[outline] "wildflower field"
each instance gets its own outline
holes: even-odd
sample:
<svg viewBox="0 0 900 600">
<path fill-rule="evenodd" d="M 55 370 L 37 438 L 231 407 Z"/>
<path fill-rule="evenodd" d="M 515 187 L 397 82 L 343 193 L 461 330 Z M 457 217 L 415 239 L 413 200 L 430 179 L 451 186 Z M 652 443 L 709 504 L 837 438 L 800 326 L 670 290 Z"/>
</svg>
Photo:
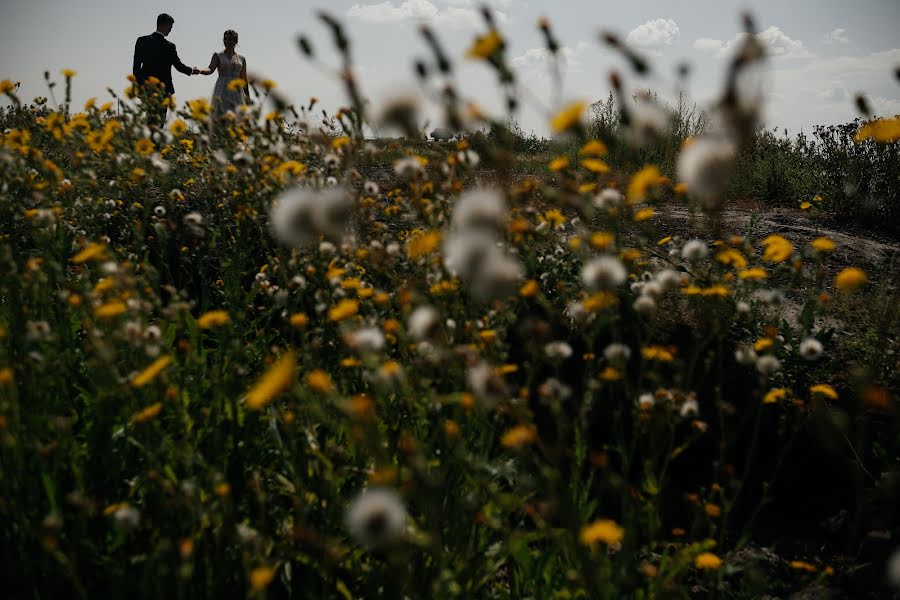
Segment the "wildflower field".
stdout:
<svg viewBox="0 0 900 600">
<path fill-rule="evenodd" d="M 900 580 L 900 354 L 897 253 L 877 260 L 851 253 L 817 227 L 834 216 L 824 180 L 821 193 L 789 200 L 814 223 L 801 232 L 730 226 L 726 201 L 749 153 L 758 152 L 760 101 L 751 76 L 766 60 L 750 18 L 710 126 L 672 147 L 671 113 L 651 96 L 628 97 L 625 81 L 653 68 L 611 33 L 601 41 L 628 59 L 634 72 L 612 74 L 611 86 L 619 98 L 615 129 L 592 127 L 587 102 L 563 103 L 547 118 L 557 138 L 534 152 L 516 150 L 509 122 L 522 98 L 499 30 L 485 10 L 485 27 L 466 57 L 494 70 L 510 114 L 487 116 L 470 93 L 453 86 L 453 62 L 432 30 L 421 29 L 429 59 L 416 63 L 422 86 L 441 107 L 455 140 L 425 143 L 416 104 L 402 98 L 373 111 L 352 76 L 352 45 L 337 20 L 321 15 L 343 61 L 336 84 L 346 87 L 348 108 L 322 116 L 314 101 L 294 106 L 269 79 L 251 81 L 264 97 L 257 105 L 218 120 L 205 100 L 187 101 L 164 127 L 147 123 L 147 107 L 164 101 L 151 85 L 74 109 L 68 100 L 78 74 L 47 75 L 52 98 L 25 102 L 11 80 L 0 85 L 9 105 L 0 113 L 0 561 L 5 597 L 541 598 L 802 597 L 885 597 Z M 900 119 L 860 120 L 845 136 L 861 156 L 880 157 L 884 189 L 895 189 Z M 406 140 L 368 139 L 370 125 L 403 131 Z M 551 61 L 560 47 L 548 21 L 540 22 Z M 300 51 L 315 59 L 317 50 L 301 37 Z M 671 146 L 669 163 L 651 159 Z"/>
</svg>

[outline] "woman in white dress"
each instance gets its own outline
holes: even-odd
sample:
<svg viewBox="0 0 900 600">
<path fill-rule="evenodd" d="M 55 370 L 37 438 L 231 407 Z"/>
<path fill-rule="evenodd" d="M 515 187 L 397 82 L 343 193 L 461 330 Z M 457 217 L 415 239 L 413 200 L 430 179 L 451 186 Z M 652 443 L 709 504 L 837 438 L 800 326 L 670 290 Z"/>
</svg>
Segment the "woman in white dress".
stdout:
<svg viewBox="0 0 900 600">
<path fill-rule="evenodd" d="M 226 30 L 223 35 L 224 50 L 213 54 L 208 68 L 198 70 L 199 74 L 210 75 L 218 70 L 218 78 L 215 84 L 211 102 L 215 117 L 220 118 L 230 111 L 236 113 L 239 106 L 247 104 L 249 100 L 249 87 L 247 79 L 246 58 L 236 53 L 235 48 L 238 42 L 238 34 L 233 30 Z"/>
</svg>

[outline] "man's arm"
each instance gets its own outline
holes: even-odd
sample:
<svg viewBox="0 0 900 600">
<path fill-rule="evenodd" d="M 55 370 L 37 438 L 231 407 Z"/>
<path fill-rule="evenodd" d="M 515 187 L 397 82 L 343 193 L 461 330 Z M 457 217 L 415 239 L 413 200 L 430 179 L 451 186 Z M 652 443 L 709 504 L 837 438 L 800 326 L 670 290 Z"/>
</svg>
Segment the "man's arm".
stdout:
<svg viewBox="0 0 900 600">
<path fill-rule="evenodd" d="M 138 38 L 135 44 L 132 73 L 138 83 L 142 82 L 143 46 L 142 48 L 141 38 Z"/>
<path fill-rule="evenodd" d="M 177 54 L 176 48 L 174 44 L 171 45 L 172 61 L 172 65 L 179 71 L 184 74 L 189 76 L 193 74 L 193 69 L 183 64 L 179 58 Z"/>
</svg>

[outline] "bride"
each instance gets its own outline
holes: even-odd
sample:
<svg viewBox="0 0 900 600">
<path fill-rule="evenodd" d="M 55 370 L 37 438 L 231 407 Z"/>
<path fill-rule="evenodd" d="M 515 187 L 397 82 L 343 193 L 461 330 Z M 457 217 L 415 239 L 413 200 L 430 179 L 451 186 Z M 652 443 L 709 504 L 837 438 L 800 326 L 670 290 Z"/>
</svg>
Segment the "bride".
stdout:
<svg viewBox="0 0 900 600">
<path fill-rule="evenodd" d="M 238 42 L 238 34 L 233 30 L 226 30 L 223 35 L 224 50 L 213 54 L 208 69 L 197 69 L 198 74 L 210 75 L 218 70 L 218 78 L 215 85 L 211 102 L 215 117 L 220 118 L 230 111 L 236 113 L 239 106 L 247 104 L 249 100 L 249 90 L 245 57 L 236 53 L 235 48 Z"/>
</svg>

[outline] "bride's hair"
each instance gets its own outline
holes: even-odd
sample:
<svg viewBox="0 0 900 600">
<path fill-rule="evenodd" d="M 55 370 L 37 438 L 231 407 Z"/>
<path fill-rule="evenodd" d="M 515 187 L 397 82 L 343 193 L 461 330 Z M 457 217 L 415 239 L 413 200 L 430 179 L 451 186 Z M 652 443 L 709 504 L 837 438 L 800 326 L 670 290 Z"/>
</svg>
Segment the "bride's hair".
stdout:
<svg viewBox="0 0 900 600">
<path fill-rule="evenodd" d="M 238 40 L 238 34 L 236 31 L 229 29 L 224 32 L 223 37 L 223 38 L 229 35 L 230 34 L 234 36 L 236 44 Z"/>
</svg>

